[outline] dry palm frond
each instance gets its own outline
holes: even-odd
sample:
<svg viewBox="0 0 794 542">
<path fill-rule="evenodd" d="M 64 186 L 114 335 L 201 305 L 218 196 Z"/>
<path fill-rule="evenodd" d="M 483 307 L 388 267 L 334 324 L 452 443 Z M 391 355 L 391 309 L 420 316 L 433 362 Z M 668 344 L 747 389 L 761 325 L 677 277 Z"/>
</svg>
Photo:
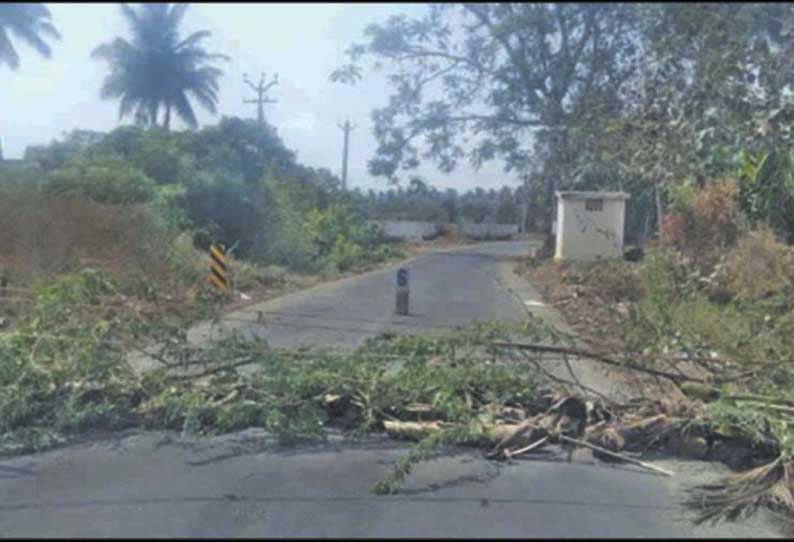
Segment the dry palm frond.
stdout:
<svg viewBox="0 0 794 542">
<path fill-rule="evenodd" d="M 699 524 L 709 521 L 713 523 L 726 519 L 731 521 L 750 516 L 760 507 L 767 507 L 773 510 L 781 510 L 790 514 L 794 513 L 794 461 L 781 455 L 772 462 L 740 474 L 733 475 L 715 484 L 702 485 L 691 490 L 692 496 L 687 504 L 699 509 L 701 513 L 695 523 Z"/>
</svg>

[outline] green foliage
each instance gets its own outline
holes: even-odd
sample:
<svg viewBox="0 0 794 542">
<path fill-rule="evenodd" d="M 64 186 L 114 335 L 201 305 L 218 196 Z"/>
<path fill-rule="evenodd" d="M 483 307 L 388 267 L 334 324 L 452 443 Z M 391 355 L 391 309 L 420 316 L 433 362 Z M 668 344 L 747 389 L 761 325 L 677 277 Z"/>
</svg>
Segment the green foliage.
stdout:
<svg viewBox="0 0 794 542">
<path fill-rule="evenodd" d="M 7 452 L 41 448 L 61 442 L 70 435 L 87 429 L 139 426 L 180 431 L 184 434 L 213 434 L 260 426 L 284 443 L 326 439 L 324 427 L 338 422 L 325 397 L 332 393 L 348 402 L 346 429 L 353 435 L 381 428 L 382 420 L 402 415 L 412 402 L 426 402 L 440 411 L 447 421 L 461 424 L 467 434 L 477 430 L 476 423 L 486 405 L 530 404 L 536 392 L 535 374 L 527 365 L 476 359 L 492 340 L 505 340 L 518 330 L 496 325 L 480 325 L 460 329 L 438 337 L 383 337 L 372 339 L 354 352 L 334 352 L 324 348 L 274 349 L 262 341 L 252 341 L 231 333 L 198 346 L 187 343 L 185 322 L 158 320 L 146 323 L 123 313 L 105 319 L 102 300 L 116 291 L 107 274 L 86 271 L 38 288 L 33 312 L 13 332 L 0 335 L 0 383 L 5 391 L 0 397 L 0 443 Z M 170 365 L 172 370 L 153 370 L 141 378 L 134 374 L 126 360 L 139 342 L 133 339 L 132 330 L 139 332 L 144 343 L 157 345 L 152 355 Z M 227 365 L 242 361 L 259 368 L 245 377 Z M 206 379 L 180 377 L 179 367 L 209 372 Z"/>
<path fill-rule="evenodd" d="M 235 256 L 267 264 L 283 265 L 298 270 L 315 271 L 326 268 L 348 270 L 378 262 L 394 255 L 394 250 L 378 247 L 380 241 L 369 235 L 360 217 L 361 198 L 356 194 L 340 192 L 338 179 L 327 170 L 308 168 L 296 163 L 294 152 L 286 148 L 273 127 L 266 125 L 264 131 L 252 120 L 224 117 L 218 125 L 205 127 L 195 132 L 170 132 L 161 128 L 121 127 L 107 134 L 78 130 L 47 146 L 28 149 L 28 158 L 49 173 L 40 184 L 33 171 L 29 176 L 48 194 L 68 194 L 114 205 L 149 203 L 175 229 L 200 229 L 208 232 L 216 242 L 235 249 Z M 350 210 L 348 214 L 323 217 L 332 203 Z M 23 183 L 18 172 L 3 182 L 4 190 Z M 336 236 L 329 241 L 317 228 L 328 225 Z M 352 219 L 349 228 L 342 223 Z"/>
<path fill-rule="evenodd" d="M 94 131 L 77 129 L 65 134 L 62 141 L 53 141 L 47 145 L 36 145 L 27 147 L 24 154 L 25 161 L 35 163 L 46 172 L 62 167 L 103 139 L 104 134 Z"/>
<path fill-rule="evenodd" d="M 325 211 L 311 211 L 304 225 L 304 234 L 313 251 L 315 258 L 328 263 L 342 272 L 368 263 L 377 263 L 387 258 L 389 248 L 377 246 L 378 236 L 375 229 L 367 224 L 363 219 L 348 206 L 333 204 Z"/>
<path fill-rule="evenodd" d="M 185 184 L 190 180 L 194 172 L 195 153 L 185 144 L 186 134 L 172 134 L 162 128 L 156 127 L 146 129 L 136 126 L 124 126 L 111 131 L 88 149 L 91 156 L 113 156 L 125 161 L 143 172 L 160 185 L 173 184 Z"/>
<path fill-rule="evenodd" d="M 774 229 L 790 243 L 794 242 L 794 153 L 784 150 L 777 150 L 772 152 L 753 155 L 746 152 L 741 153 L 739 166 L 740 182 L 739 203 L 743 212 L 755 223 L 765 223 Z"/>
<path fill-rule="evenodd" d="M 678 183 L 670 183 L 664 186 L 668 202 L 668 208 L 674 212 L 682 213 L 687 211 L 694 202 L 697 192 L 696 186 L 690 180 L 686 180 Z"/>
<path fill-rule="evenodd" d="M 99 203 L 125 205 L 145 203 L 153 200 L 157 194 L 156 184 L 141 171 L 120 159 L 101 159 L 97 160 L 75 159 L 66 166 L 53 172 L 49 175 L 42 188 L 46 194 L 67 195 L 83 197 Z"/>
</svg>

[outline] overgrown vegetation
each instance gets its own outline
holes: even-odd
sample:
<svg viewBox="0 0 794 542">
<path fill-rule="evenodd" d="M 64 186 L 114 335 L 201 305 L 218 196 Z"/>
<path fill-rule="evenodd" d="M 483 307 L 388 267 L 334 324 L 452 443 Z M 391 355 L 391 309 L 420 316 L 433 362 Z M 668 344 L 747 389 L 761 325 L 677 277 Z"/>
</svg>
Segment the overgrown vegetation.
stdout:
<svg viewBox="0 0 794 542">
<path fill-rule="evenodd" d="M 736 469 L 753 469 L 723 482 L 697 489 L 691 503 L 703 508 L 702 520 L 735 519 L 763 505 L 794 513 L 791 479 L 787 476 L 794 461 L 793 407 L 788 395 L 794 380 L 794 275 L 791 270 L 794 250 L 777 236 L 786 234 L 785 224 L 747 215 L 761 193 L 751 196 L 733 181 L 713 180 L 700 189 L 688 183 L 680 183 L 670 195 L 673 204 L 665 222 L 664 244 L 650 250 L 642 263 L 614 262 L 564 266 L 563 283 L 554 286 L 551 273 L 541 272 L 551 262 L 529 271 L 558 293 L 575 291 L 577 299 L 562 309 L 570 314 L 586 312 L 613 336 L 612 342 L 601 341 L 595 332 L 586 328 L 576 329 L 602 351 L 632 353 L 654 366 L 670 368 L 706 381 L 706 390 L 681 389 L 707 404 L 690 422 L 713 436 L 732 440 L 743 452 L 725 460 Z"/>
<path fill-rule="evenodd" d="M 86 271 L 35 289 L 33 308 L 12 332 L 0 335 L 0 442 L 4 453 L 39 450 L 65 441 L 74 434 L 85 431 L 139 427 L 176 430 L 188 434 L 215 434 L 250 427 L 262 427 L 283 443 L 326 439 L 326 427 L 337 426 L 352 436 L 383 429 L 383 420 L 410 419 L 423 404 L 448 424 L 470 427 L 490 409 L 508 406 L 519 408 L 533 404 L 537 389 L 535 374 L 527 365 L 506 363 L 488 355 L 488 345 L 522 331 L 484 324 L 433 338 L 386 336 L 372 339 L 354 352 L 336 352 L 326 348 L 276 349 L 260 341 L 245 340 L 232 334 L 199 346 L 188 342 L 185 333 L 189 322 L 162 308 L 151 315 L 142 314 L 120 297 L 111 275 L 97 271 Z M 133 353 L 160 361 L 160 368 L 143 373 L 134 368 Z M 243 365 L 257 369 L 243 374 L 235 371 Z M 393 490 L 401 477 L 395 475 L 387 485 Z M 206 317 L 214 310 L 208 300 Z"/>
</svg>

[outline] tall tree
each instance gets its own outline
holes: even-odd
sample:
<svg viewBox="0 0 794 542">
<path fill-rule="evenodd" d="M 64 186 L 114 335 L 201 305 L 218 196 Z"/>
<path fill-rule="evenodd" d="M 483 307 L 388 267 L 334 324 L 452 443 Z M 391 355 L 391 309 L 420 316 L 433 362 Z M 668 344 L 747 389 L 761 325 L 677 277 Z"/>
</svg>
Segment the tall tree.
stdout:
<svg viewBox="0 0 794 542">
<path fill-rule="evenodd" d="M 60 39 L 60 34 L 50 20 L 51 16 L 47 7 L 41 3 L 9 3 L 0 5 L 0 64 L 5 63 L 15 70 L 19 67 L 20 61 L 19 56 L 11 40 L 12 35 L 32 47 L 40 54 L 46 58 L 51 57 L 51 50 L 44 38 Z"/>
<path fill-rule="evenodd" d="M 172 109 L 190 128 L 196 128 L 198 124 L 189 96 L 205 109 L 214 114 L 218 100 L 218 80 L 223 72 L 210 62 L 229 59 L 226 55 L 208 53 L 199 43 L 212 34 L 206 30 L 198 31 L 181 40 L 180 27 L 188 4 L 151 3 L 142 5 L 138 11 L 123 3 L 121 9 L 132 35 L 131 42 L 120 37 L 93 50 L 92 57 L 109 61 L 110 71 L 104 81 L 101 91 L 102 99 L 119 99 L 119 117 L 123 118 L 134 111 L 135 120 L 143 124 L 156 125 L 161 107 L 164 111 L 161 126 L 170 128 Z"/>
<path fill-rule="evenodd" d="M 509 170 L 527 171 L 537 152 L 545 152 L 543 176 L 549 201 L 560 179 L 566 176 L 575 161 L 575 150 L 570 143 L 573 129 L 592 119 L 602 118 L 620 104 L 614 97 L 636 68 L 636 7 L 629 4 L 510 4 L 432 4 L 424 16 L 412 19 L 395 15 L 384 24 L 372 24 L 365 30 L 370 42 L 350 47 L 351 63 L 332 73 L 332 81 L 354 82 L 361 76 L 360 59 L 369 54 L 392 68 L 387 77 L 394 90 L 387 107 L 372 112 L 379 149 L 369 165 L 372 174 L 393 177 L 399 169 L 417 168 L 420 157 L 434 160 L 442 171 L 452 171 L 460 159 L 466 157 L 477 167 L 487 160 L 501 157 Z M 553 205 L 548 205 L 550 222 Z"/>
</svg>

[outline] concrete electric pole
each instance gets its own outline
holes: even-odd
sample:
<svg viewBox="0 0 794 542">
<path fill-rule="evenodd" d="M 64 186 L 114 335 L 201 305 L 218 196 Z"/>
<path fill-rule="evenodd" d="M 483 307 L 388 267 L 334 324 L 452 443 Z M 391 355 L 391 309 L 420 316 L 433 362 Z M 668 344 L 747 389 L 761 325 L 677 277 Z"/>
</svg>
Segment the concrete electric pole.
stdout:
<svg viewBox="0 0 794 542">
<path fill-rule="evenodd" d="M 260 75 L 260 80 L 256 85 L 250 81 L 247 74 L 243 74 L 244 80 L 256 93 L 256 99 L 247 99 L 243 101 L 246 103 L 257 104 L 257 119 L 260 130 L 264 129 L 264 112 L 263 107 L 265 103 L 276 103 L 276 101 L 266 97 L 266 94 L 268 90 L 278 83 L 278 74 L 274 75 L 270 82 L 266 82 L 265 72 Z"/>
<path fill-rule="evenodd" d="M 342 169 L 342 189 L 347 190 L 348 155 L 349 145 L 349 135 L 356 125 L 352 125 L 348 119 L 344 124 L 338 124 L 339 128 L 343 130 L 344 134 L 343 154 Z"/>
</svg>

